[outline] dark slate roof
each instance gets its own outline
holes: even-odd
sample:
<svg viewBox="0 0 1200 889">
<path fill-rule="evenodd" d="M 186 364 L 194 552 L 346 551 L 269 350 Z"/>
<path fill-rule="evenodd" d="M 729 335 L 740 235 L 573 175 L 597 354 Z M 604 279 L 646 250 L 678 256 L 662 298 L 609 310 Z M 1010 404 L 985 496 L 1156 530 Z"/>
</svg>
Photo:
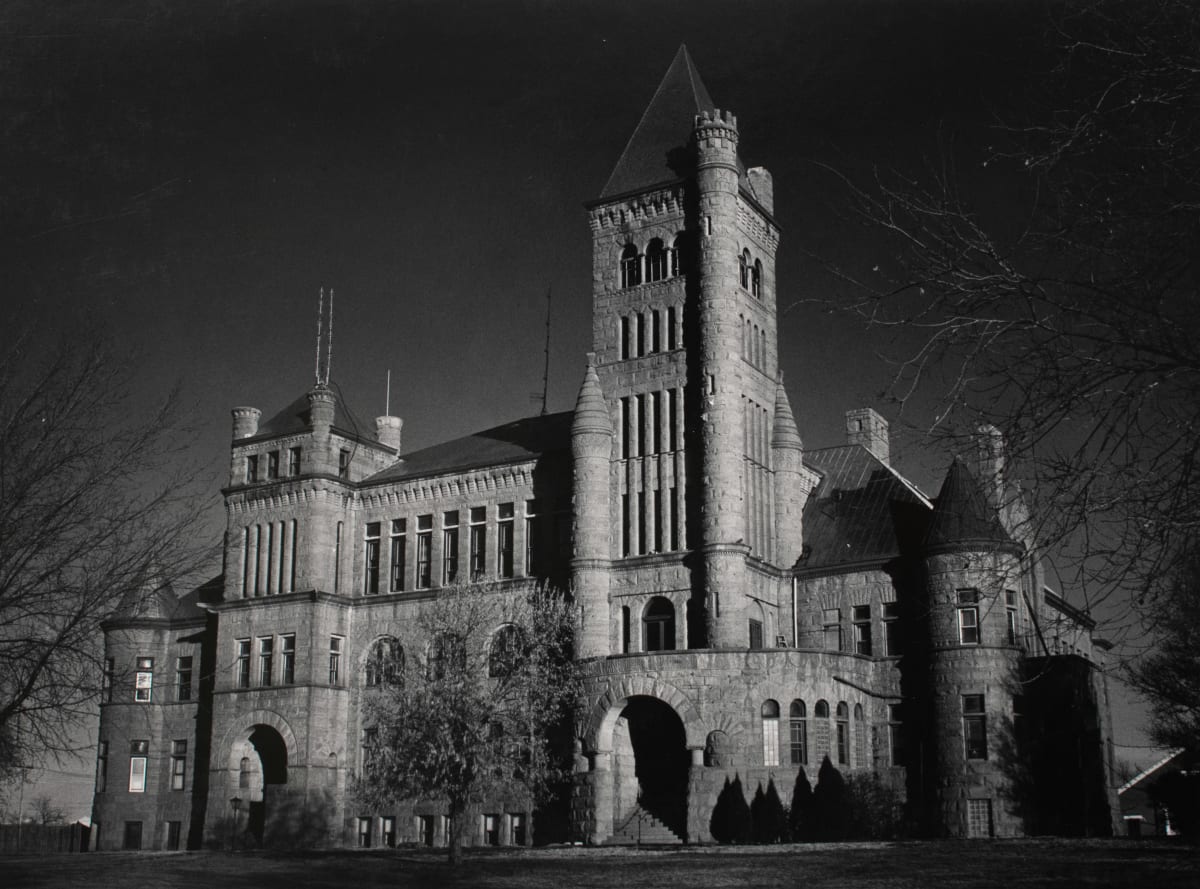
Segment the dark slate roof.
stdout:
<svg viewBox="0 0 1200 889">
<path fill-rule="evenodd" d="M 448 473 L 483 467 L 509 464 L 534 460 L 544 454 L 559 451 L 569 452 L 573 410 L 559 413 L 530 417 L 407 454 L 397 463 L 366 479 L 364 483 L 369 484 Z"/>
<path fill-rule="evenodd" d="M 265 422 L 260 424 L 255 437 L 285 435 L 305 432 L 310 429 L 308 392 L 307 391 Z M 344 402 L 339 391 L 335 389 L 336 395 L 333 428 L 348 437 L 370 441 L 374 441 L 375 423 L 365 424 L 354 414 Z"/>
<path fill-rule="evenodd" d="M 113 618 L 119 620 L 162 620 L 185 621 L 203 617 L 207 612 L 200 606 L 200 602 L 213 601 L 214 589 L 216 599 L 220 596 L 221 577 L 217 577 L 182 596 L 177 596 L 169 582 L 152 589 L 148 586 L 138 590 L 132 590 L 124 596 Z"/>
<path fill-rule="evenodd" d="M 976 479 L 963 463 L 956 458 L 952 463 L 937 499 L 925 544 L 932 547 L 966 544 L 997 544 L 1016 545 L 1001 523 L 996 511 L 989 504 Z"/>
<path fill-rule="evenodd" d="M 803 517 L 806 557 L 803 563 L 805 569 L 827 568 L 842 564 L 888 560 L 919 545 L 925 535 L 930 513 L 929 504 L 915 488 L 859 444 L 805 451 L 804 463 L 823 477 L 805 506 Z"/>
</svg>

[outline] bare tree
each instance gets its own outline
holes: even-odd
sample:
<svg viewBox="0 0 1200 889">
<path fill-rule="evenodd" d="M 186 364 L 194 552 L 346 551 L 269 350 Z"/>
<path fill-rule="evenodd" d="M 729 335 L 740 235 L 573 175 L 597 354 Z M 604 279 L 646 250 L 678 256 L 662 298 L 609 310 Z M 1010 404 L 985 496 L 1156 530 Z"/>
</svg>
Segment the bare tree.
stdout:
<svg viewBox="0 0 1200 889">
<path fill-rule="evenodd" d="M 34 822 L 43 825 L 55 825 L 64 823 L 65 817 L 63 809 L 55 804 L 48 795 L 35 796 L 29 803 Z"/>
<path fill-rule="evenodd" d="M 100 623 L 121 607 L 136 607 L 140 598 L 193 576 L 214 551 L 204 543 L 194 470 L 181 471 L 175 459 L 184 446 L 177 392 L 143 411 L 133 394 L 134 367 L 100 342 L 81 334 L 48 347 L 29 334 L 14 338 L 0 357 L 0 770 L 27 764 L 44 752 L 69 750 L 78 721 L 93 713 L 105 678 Z"/>
<path fill-rule="evenodd" d="M 1111 632 L 1138 630 L 1137 610 L 1125 606 L 1145 601 L 1184 543 L 1200 530 L 1200 310 L 1196 261 L 1200 223 L 1200 7 L 1183 0 L 1054 4 L 1050 38 L 1060 45 L 1060 65 L 1036 87 L 1048 96 L 1040 112 L 1003 130 L 1010 147 L 985 158 L 989 171 L 999 169 L 1027 198 L 1018 217 L 971 204 L 956 166 L 948 161 L 920 177 L 878 173 L 871 187 L 852 187 L 857 209 L 870 224 L 885 229 L 896 252 L 868 274 L 843 274 L 859 286 L 852 308 L 874 325 L 896 329 L 906 351 L 899 354 L 890 392 L 910 417 L 932 398 L 938 404 L 921 422 L 954 451 L 969 453 L 980 425 L 999 427 L 1040 517 L 1033 534 L 1096 605 L 1109 598 L 1108 616 L 1121 615 Z"/>
<path fill-rule="evenodd" d="M 360 798 L 381 808 L 399 799 L 444 799 L 450 820 L 449 861 L 461 862 L 464 831 L 470 807 L 490 799 L 523 799 L 533 805 L 544 799 L 567 774 L 569 752 L 556 747 L 554 732 L 568 718 L 578 691 L 578 676 L 571 650 L 575 626 L 575 610 L 563 596 L 542 588 L 515 590 L 496 584 L 444 589 L 422 612 L 407 657 L 397 648 L 373 653 L 363 718 L 368 733 L 366 762 L 358 788 Z"/>
</svg>

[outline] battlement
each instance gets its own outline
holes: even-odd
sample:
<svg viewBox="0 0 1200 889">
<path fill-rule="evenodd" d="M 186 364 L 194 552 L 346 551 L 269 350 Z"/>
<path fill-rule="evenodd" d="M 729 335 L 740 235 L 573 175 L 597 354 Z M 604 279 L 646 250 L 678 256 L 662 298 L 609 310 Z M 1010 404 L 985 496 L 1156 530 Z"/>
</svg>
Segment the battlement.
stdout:
<svg viewBox="0 0 1200 889">
<path fill-rule="evenodd" d="M 710 111 L 705 110 L 696 115 L 694 125 L 696 129 L 711 127 L 723 127 L 737 131 L 737 119 L 733 112 L 726 110 L 714 109 Z"/>
</svg>

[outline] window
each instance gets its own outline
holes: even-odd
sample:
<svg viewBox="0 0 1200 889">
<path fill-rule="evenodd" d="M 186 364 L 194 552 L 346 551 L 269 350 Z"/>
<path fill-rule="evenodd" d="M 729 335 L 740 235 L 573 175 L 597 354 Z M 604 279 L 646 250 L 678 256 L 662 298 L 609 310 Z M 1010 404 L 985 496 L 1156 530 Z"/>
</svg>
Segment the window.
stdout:
<svg viewBox="0 0 1200 889">
<path fill-rule="evenodd" d="M 272 685 L 274 641 L 272 636 L 258 638 L 259 671 L 259 685 L 264 686 Z"/>
<path fill-rule="evenodd" d="M 645 651 L 675 650 L 675 609 L 670 600 L 664 597 L 656 596 L 647 603 L 643 616 L 643 639 Z"/>
<path fill-rule="evenodd" d="M 142 849 L 142 821 L 126 821 L 124 824 L 124 832 L 123 849 L 125 850 L 134 851 Z"/>
<path fill-rule="evenodd" d="M 761 649 L 764 647 L 763 640 L 763 625 L 762 621 L 754 619 L 749 619 L 749 647 L 752 649 Z"/>
<path fill-rule="evenodd" d="M 883 602 L 882 611 L 884 652 L 885 656 L 894 657 L 902 654 L 902 646 L 900 634 L 899 611 L 899 602 Z"/>
<path fill-rule="evenodd" d="M 301 463 L 302 451 L 301 447 L 297 446 L 289 448 L 288 455 L 288 472 L 289 476 L 299 476 L 301 469 Z"/>
<path fill-rule="evenodd" d="M 246 458 L 245 469 L 246 483 L 254 483 L 258 481 L 259 471 L 259 459 L 258 455 L 248 455 Z"/>
<path fill-rule="evenodd" d="M 674 350 L 678 347 L 676 329 L 677 324 L 676 315 L 676 308 L 670 305 L 667 310 L 667 346 L 668 350 Z M 678 274 L 677 270 L 674 274 Z"/>
<path fill-rule="evenodd" d="M 249 789 L 251 784 L 251 765 L 249 757 L 242 757 L 239 766 L 239 776 L 238 783 L 239 789 Z"/>
<path fill-rule="evenodd" d="M 497 506 L 498 528 L 497 572 L 501 578 L 513 578 L 514 532 L 514 503 L 502 503 Z"/>
<path fill-rule="evenodd" d="M 521 632 L 518 627 L 508 624 L 499 628 L 493 635 L 490 645 L 488 675 L 492 678 L 504 677 L 510 675 L 517 665 L 521 654 Z"/>
<path fill-rule="evenodd" d="M 631 442 L 633 438 L 630 431 L 631 414 L 630 397 L 626 396 L 620 399 L 620 425 L 617 431 L 621 441 L 621 459 L 629 459 L 631 455 Z"/>
<path fill-rule="evenodd" d="M 661 335 L 661 312 L 657 309 L 651 309 L 651 352 L 657 352 L 661 351 L 662 338 Z"/>
<path fill-rule="evenodd" d="M 486 573 L 486 507 L 471 507 L 469 515 L 470 526 L 469 535 L 469 565 L 470 577 L 473 581 L 481 579 Z"/>
<path fill-rule="evenodd" d="M 443 546 L 442 550 L 443 562 L 442 585 L 448 585 L 455 583 L 458 577 L 459 512 L 454 510 L 444 512 L 443 521 Z"/>
<path fill-rule="evenodd" d="M 675 452 L 678 448 L 677 390 L 672 388 L 667 390 L 668 432 L 668 450 Z"/>
<path fill-rule="evenodd" d="M 105 658 L 102 671 L 102 676 L 101 689 L 102 693 L 101 698 L 102 702 L 111 702 L 113 695 L 113 681 L 115 669 L 114 658 Z"/>
<path fill-rule="evenodd" d="M 903 720 L 902 704 L 888 704 L 888 730 L 890 765 L 895 766 L 905 765 L 902 724 Z"/>
<path fill-rule="evenodd" d="M 171 757 L 171 790 L 184 791 L 185 784 L 186 766 L 187 740 L 173 740 L 172 744 Z"/>
<path fill-rule="evenodd" d="M 545 567 L 547 546 L 549 537 L 546 533 L 546 525 L 549 521 L 547 505 L 542 499 L 530 499 L 525 501 L 525 535 L 526 539 L 525 572 L 528 576 L 536 576 L 542 573 Z"/>
<path fill-rule="evenodd" d="M 372 726 L 363 729 L 362 734 L 361 759 L 363 772 L 368 772 L 374 767 L 379 747 L 379 731 L 377 727 Z"/>
<path fill-rule="evenodd" d="M 382 843 L 384 847 L 393 848 L 396 844 L 395 816 L 383 816 L 381 819 L 381 825 Z"/>
<path fill-rule="evenodd" d="M 977 590 L 971 589 L 959 590 L 957 594 L 960 644 L 980 644 L 979 612 L 977 606 L 979 594 Z"/>
<path fill-rule="evenodd" d="M 343 526 L 343 522 L 339 521 L 336 525 L 335 536 L 334 559 L 334 594 L 338 593 L 340 589 L 341 555 Z"/>
<path fill-rule="evenodd" d="M 364 564 L 364 593 L 369 594 L 377 594 L 379 589 L 380 550 L 381 546 L 381 522 L 371 522 L 366 524 L 365 535 Z"/>
<path fill-rule="evenodd" d="M 967 799 L 968 837 L 975 838 L 989 837 L 993 835 L 992 816 L 992 804 L 990 799 Z"/>
<path fill-rule="evenodd" d="M 806 706 L 802 700 L 792 700 L 789 710 L 789 719 L 790 761 L 792 765 L 808 764 Z"/>
<path fill-rule="evenodd" d="M 420 842 L 427 847 L 433 847 L 435 840 L 435 822 L 433 816 L 423 815 L 417 816 L 417 824 Z"/>
<path fill-rule="evenodd" d="M 872 655 L 872 633 L 870 605 L 859 605 L 853 607 L 852 614 L 855 642 L 855 653 L 862 655 Z"/>
<path fill-rule="evenodd" d="M 274 450 L 267 453 L 267 478 L 270 480 L 278 479 L 279 475 L 279 450 Z"/>
<path fill-rule="evenodd" d="M 237 653 L 235 665 L 236 687 L 241 688 L 250 688 L 250 671 L 251 643 L 249 639 L 244 639 L 236 641 Z"/>
<path fill-rule="evenodd" d="M 461 672 L 465 666 L 466 658 L 466 652 L 462 639 L 454 633 L 441 633 L 431 642 L 428 664 L 428 675 L 431 680 L 441 680 L 456 675 L 453 671 Z"/>
<path fill-rule="evenodd" d="M 1017 595 L 1015 591 L 1006 589 L 1005 594 L 1006 603 L 1007 633 L 1007 642 L 1011 645 L 1016 645 L 1018 636 L 1017 621 L 1018 616 L 1017 605 Z"/>
<path fill-rule="evenodd" d="M 823 609 L 823 631 L 824 649 L 831 651 L 841 651 L 842 644 L 841 611 L 836 609 Z"/>
<path fill-rule="evenodd" d="M 432 514 L 417 516 L 417 533 L 416 537 L 417 547 L 416 580 L 415 585 L 417 589 L 428 589 L 431 585 Z"/>
<path fill-rule="evenodd" d="M 338 472 L 340 478 L 349 478 L 350 472 L 351 452 L 347 449 L 339 449 Z"/>
<path fill-rule="evenodd" d="M 138 702 L 148 702 L 152 701 L 153 679 L 153 658 L 141 657 L 136 660 L 135 687 L 134 700 Z"/>
<path fill-rule="evenodd" d="M 399 592 L 404 590 L 406 569 L 406 518 L 392 520 L 391 524 L 390 547 L 390 591 Z"/>
<path fill-rule="evenodd" d="M 389 636 L 376 640 L 370 652 L 366 667 L 366 686 L 375 687 L 385 684 L 396 684 L 402 679 L 404 664 L 404 652 L 398 639 Z"/>
<path fill-rule="evenodd" d="M 631 649 L 631 615 L 629 606 L 626 605 L 621 607 L 621 654 L 630 653 Z"/>
<path fill-rule="evenodd" d="M 849 711 L 846 702 L 838 702 L 836 710 L 836 743 L 837 765 L 849 765 Z"/>
<path fill-rule="evenodd" d="M 167 826 L 166 849 L 169 851 L 178 851 L 180 847 L 181 837 L 181 829 L 182 821 L 167 821 Z"/>
<path fill-rule="evenodd" d="M 372 821 L 371 817 L 357 817 L 357 835 L 359 848 L 369 848 L 371 844 L 371 831 Z"/>
<path fill-rule="evenodd" d="M 329 684 L 332 686 L 339 686 L 340 682 L 341 670 L 340 670 L 344 639 L 339 636 L 331 636 L 329 650 Z"/>
<path fill-rule="evenodd" d="M 629 318 L 625 316 L 620 317 L 620 360 L 627 360 L 630 356 L 629 344 L 630 334 L 630 329 Z"/>
<path fill-rule="evenodd" d="M 643 314 L 640 312 L 635 315 L 636 336 L 635 353 L 637 357 L 643 357 L 646 353 L 646 342 L 645 319 Z"/>
<path fill-rule="evenodd" d="M 145 793 L 146 784 L 149 740 L 132 740 L 130 747 L 130 761 L 128 791 L 132 793 Z"/>
<path fill-rule="evenodd" d="M 484 844 L 495 846 L 499 845 L 499 816 L 494 814 L 484 814 L 483 820 Z"/>
<path fill-rule="evenodd" d="M 525 815 L 521 813 L 510 814 L 510 830 L 511 844 L 523 847 L 526 843 L 526 828 Z"/>
<path fill-rule="evenodd" d="M 176 700 L 183 702 L 191 700 L 192 694 L 193 656 L 178 656 L 176 663 Z"/>
<path fill-rule="evenodd" d="M 819 700 L 814 707 L 815 726 L 815 746 L 813 757 L 813 762 L 821 762 L 826 755 L 830 755 L 830 711 L 828 703 L 824 700 Z"/>
<path fill-rule="evenodd" d="M 627 244 L 623 250 L 620 259 L 620 271 L 621 287 L 625 288 L 635 286 L 641 282 L 640 267 L 640 257 L 636 247 L 632 244 Z"/>
<path fill-rule="evenodd" d="M 762 704 L 761 709 L 763 740 L 763 760 L 764 766 L 779 766 L 779 718 L 780 712 L 778 703 L 773 700 L 767 700 Z"/>
<path fill-rule="evenodd" d="M 654 237 L 649 243 L 646 250 L 646 264 L 647 280 L 651 282 L 662 280 L 668 277 L 669 264 L 667 252 L 662 240 Z"/>
<path fill-rule="evenodd" d="M 98 745 L 97 762 L 97 769 L 96 788 L 97 792 L 105 792 L 107 788 L 108 760 L 109 750 L 109 741 L 101 740 Z"/>
<path fill-rule="evenodd" d="M 861 768 L 867 765 L 867 749 L 866 745 L 867 735 L 865 721 L 865 712 L 861 703 L 856 703 L 853 713 L 854 719 L 853 733 L 854 749 L 854 763 L 857 767 Z"/>
<path fill-rule="evenodd" d="M 965 745 L 966 756 L 968 760 L 984 760 L 988 758 L 987 746 L 985 700 L 984 695 L 978 694 L 962 695 L 962 705 Z"/>
<path fill-rule="evenodd" d="M 739 283 L 743 290 L 750 290 L 750 254 L 748 250 L 744 250 L 739 257 Z"/>
<path fill-rule="evenodd" d="M 280 636 L 281 662 L 281 683 L 285 685 L 295 684 L 295 661 L 296 657 L 295 636 L 290 634 Z"/>
<path fill-rule="evenodd" d="M 751 292 L 754 297 L 761 297 L 763 267 L 760 260 L 755 260 L 754 264 L 751 270 Z"/>
</svg>

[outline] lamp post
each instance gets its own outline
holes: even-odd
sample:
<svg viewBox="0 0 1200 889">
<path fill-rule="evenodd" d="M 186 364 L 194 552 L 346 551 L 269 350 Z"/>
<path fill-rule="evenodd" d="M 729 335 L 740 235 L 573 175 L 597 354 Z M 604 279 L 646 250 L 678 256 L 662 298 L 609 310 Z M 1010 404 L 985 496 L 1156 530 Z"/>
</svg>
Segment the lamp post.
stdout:
<svg viewBox="0 0 1200 889">
<path fill-rule="evenodd" d="M 236 842 L 239 824 L 239 816 L 242 799 L 235 795 L 230 801 L 232 805 L 234 814 L 233 821 L 233 825 L 231 837 L 231 848 L 236 849 Z"/>
</svg>

